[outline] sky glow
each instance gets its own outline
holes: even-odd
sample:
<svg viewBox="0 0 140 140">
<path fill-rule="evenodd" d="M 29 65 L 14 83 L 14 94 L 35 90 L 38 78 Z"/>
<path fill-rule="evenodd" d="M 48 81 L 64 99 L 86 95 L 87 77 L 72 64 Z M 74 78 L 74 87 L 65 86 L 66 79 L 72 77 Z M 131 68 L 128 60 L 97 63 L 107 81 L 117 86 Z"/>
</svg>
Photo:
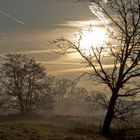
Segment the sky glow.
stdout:
<svg viewBox="0 0 140 140">
<path fill-rule="evenodd" d="M 77 75 L 78 71 L 81 72 L 82 67 L 80 63 L 80 59 L 73 55 L 68 57 L 56 54 L 53 51 L 54 48 L 49 46 L 47 42 L 62 36 L 63 36 L 69 39 L 73 38 L 78 31 L 82 30 L 85 37 L 82 41 L 82 46 L 86 49 L 90 44 L 95 45 L 103 41 L 104 40 L 105 32 L 101 29 L 105 27 L 104 26 L 101 20 L 91 13 L 88 7 L 89 3 L 84 4 L 75 2 L 72 0 L 42 0 L 38 1 L 32 0 L 28 1 L 10 0 L 0 0 L 0 21 L 1 19 L 0 28 L 0 57 L 1 55 L 0 61 L 2 62 L 3 54 L 15 52 L 23 53 L 30 57 L 34 57 L 38 61 L 45 65 L 47 70 L 48 74 L 60 75 L 63 77 L 68 76 L 66 77 L 71 77 L 71 73 Z M 87 31 L 91 24 L 94 28 L 93 33 L 85 31 L 85 28 Z M 93 44 L 92 38 L 96 38 L 95 39 Z M 100 36 L 102 38 L 97 38 Z M 69 70 L 69 75 L 67 73 Z"/>
</svg>

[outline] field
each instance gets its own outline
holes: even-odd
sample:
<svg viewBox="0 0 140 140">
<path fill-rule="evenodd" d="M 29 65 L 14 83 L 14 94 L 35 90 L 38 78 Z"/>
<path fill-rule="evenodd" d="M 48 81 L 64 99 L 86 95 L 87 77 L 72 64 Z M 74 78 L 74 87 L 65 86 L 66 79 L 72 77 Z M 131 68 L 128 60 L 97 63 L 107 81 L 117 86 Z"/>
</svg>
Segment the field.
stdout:
<svg viewBox="0 0 140 140">
<path fill-rule="evenodd" d="M 95 126 L 95 125 L 81 123 L 80 121 L 74 121 L 79 119 L 78 118 L 67 116 L 58 116 L 47 118 L 35 116 L 34 118 L 30 116 L 31 117 L 23 116 L 25 117 L 13 116 L 7 116 L 9 117 L 4 117 L 0 118 L 0 140 L 108 140 L 100 134 L 100 131 L 99 126 Z M 126 132 L 121 131 L 115 134 L 115 132 L 112 136 L 111 140 L 139 140 L 140 138 L 140 130 L 128 130 L 130 131 Z"/>
<path fill-rule="evenodd" d="M 0 140 L 105 140 L 105 138 L 99 134 L 100 133 L 96 130 L 93 130 L 93 129 L 81 126 L 76 126 L 72 128 L 62 127 L 53 125 L 37 123 L 21 122 L 23 123 L 5 123 L 0 125 Z"/>
</svg>

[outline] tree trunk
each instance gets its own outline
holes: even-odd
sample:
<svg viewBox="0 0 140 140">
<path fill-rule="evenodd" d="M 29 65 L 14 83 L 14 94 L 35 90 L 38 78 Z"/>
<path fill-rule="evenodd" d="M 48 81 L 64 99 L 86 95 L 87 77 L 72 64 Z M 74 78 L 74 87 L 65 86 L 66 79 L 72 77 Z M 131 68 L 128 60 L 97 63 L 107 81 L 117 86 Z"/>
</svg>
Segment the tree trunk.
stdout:
<svg viewBox="0 0 140 140">
<path fill-rule="evenodd" d="M 110 100 L 107 112 L 105 118 L 103 125 L 102 132 L 105 136 L 108 136 L 109 135 L 111 122 L 113 118 L 115 105 L 116 101 L 118 97 L 117 94 L 115 94 L 113 93 Z"/>
<path fill-rule="evenodd" d="M 23 104 L 23 100 L 21 95 L 20 94 L 18 98 L 19 100 L 20 113 L 23 114 L 25 113 L 24 105 Z"/>
</svg>

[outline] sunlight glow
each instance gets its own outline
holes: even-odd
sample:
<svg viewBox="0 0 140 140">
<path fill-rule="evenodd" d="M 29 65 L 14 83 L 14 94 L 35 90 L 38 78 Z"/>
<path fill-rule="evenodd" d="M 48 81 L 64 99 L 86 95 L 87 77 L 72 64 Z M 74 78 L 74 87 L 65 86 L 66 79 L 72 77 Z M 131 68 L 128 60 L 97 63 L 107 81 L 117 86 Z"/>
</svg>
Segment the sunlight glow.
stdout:
<svg viewBox="0 0 140 140">
<path fill-rule="evenodd" d="M 75 36 L 75 41 L 74 41 L 76 45 L 81 51 L 82 52 L 86 55 L 88 56 L 89 55 L 93 55 L 93 50 L 97 50 L 96 51 L 102 47 L 106 47 L 106 43 L 108 42 L 108 38 L 107 31 L 106 32 L 105 28 L 101 27 L 92 27 L 89 29 L 87 28 L 81 29 L 81 31 L 75 34 L 76 38 Z M 77 52 L 73 53 L 71 53 L 71 56 L 77 58 L 81 58 L 80 54 Z M 102 51 L 102 55 L 105 55 L 106 54 L 105 50 L 103 53 Z"/>
<path fill-rule="evenodd" d="M 81 36 L 80 45 L 81 49 L 90 49 L 91 47 L 94 48 L 102 46 L 105 42 L 107 37 L 106 32 L 104 29 L 100 28 L 93 28 L 89 30 L 84 30 L 81 32 Z"/>
</svg>

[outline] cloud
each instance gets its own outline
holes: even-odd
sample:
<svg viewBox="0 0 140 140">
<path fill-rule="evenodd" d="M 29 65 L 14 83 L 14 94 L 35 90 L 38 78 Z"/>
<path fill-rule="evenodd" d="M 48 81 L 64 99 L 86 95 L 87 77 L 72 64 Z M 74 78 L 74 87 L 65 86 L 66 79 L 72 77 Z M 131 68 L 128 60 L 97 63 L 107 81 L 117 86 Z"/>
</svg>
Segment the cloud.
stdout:
<svg viewBox="0 0 140 140">
<path fill-rule="evenodd" d="M 99 18 L 105 26 L 109 24 L 110 23 L 108 19 L 106 17 L 102 9 L 94 2 L 92 2 L 89 7 L 89 8 L 93 14 Z"/>
<path fill-rule="evenodd" d="M 35 54 L 33 55 L 38 54 L 44 54 L 45 52 L 45 54 L 49 53 L 53 53 L 53 50 L 52 49 L 48 49 L 46 50 L 40 50 L 26 51 L 17 51 L 17 53 L 22 53 L 28 55 Z"/>
<path fill-rule="evenodd" d="M 111 19 L 107 16 L 106 15 L 101 7 L 97 6 L 99 5 L 94 2 L 91 2 L 91 4 L 89 6 L 90 11 L 97 17 L 98 17 L 98 18 L 102 23 L 106 29 L 111 31 L 114 32 L 114 29 L 110 26 L 112 26 L 112 20 L 109 20 Z M 103 0 L 102 3 L 102 7 L 112 16 L 113 15 L 113 19 L 117 17 L 114 16 L 113 13 L 114 14 L 112 10 L 111 11 L 107 4 L 107 0 Z"/>
<path fill-rule="evenodd" d="M 71 73 L 77 73 L 75 72 L 79 73 L 88 72 L 92 72 L 93 71 L 94 72 L 92 68 L 90 67 L 82 67 L 82 65 L 79 65 L 79 69 L 78 66 L 77 64 L 77 68 L 69 68 L 63 67 L 62 69 L 58 68 L 57 69 L 57 65 L 55 69 L 51 69 L 47 72 L 50 74 L 57 75 L 65 74 L 64 75 L 67 73 L 71 74 L 69 73 L 73 74 Z M 114 65 L 110 65 L 112 64 L 108 65 L 103 65 L 104 69 L 110 69 L 114 67 Z M 97 67 L 95 68 L 99 69 L 101 68 Z M 70 65 L 72 65 L 71 63 Z"/>
<path fill-rule="evenodd" d="M 61 62 L 56 60 L 54 61 L 47 61 L 49 62 L 45 61 L 38 61 L 39 63 L 53 65 L 74 65 L 78 66 L 79 65 L 80 67 L 81 64 L 74 62 L 76 63 L 68 62 Z"/>
<path fill-rule="evenodd" d="M 62 24 L 57 24 L 60 26 L 68 27 L 75 28 L 86 28 L 90 26 L 90 25 L 95 26 L 103 26 L 103 25 L 102 21 L 98 20 L 84 20 L 86 21 L 82 20 L 80 21 L 66 21 Z"/>
<path fill-rule="evenodd" d="M 90 69 L 78 68 L 73 68 L 71 69 L 64 69 L 51 71 L 47 72 L 50 73 L 48 74 L 59 75 L 67 73 L 80 72 L 85 72 Z"/>
<path fill-rule="evenodd" d="M 5 55 L 0 54 L 0 61 L 4 61 L 3 60 L 5 57 Z"/>
</svg>

